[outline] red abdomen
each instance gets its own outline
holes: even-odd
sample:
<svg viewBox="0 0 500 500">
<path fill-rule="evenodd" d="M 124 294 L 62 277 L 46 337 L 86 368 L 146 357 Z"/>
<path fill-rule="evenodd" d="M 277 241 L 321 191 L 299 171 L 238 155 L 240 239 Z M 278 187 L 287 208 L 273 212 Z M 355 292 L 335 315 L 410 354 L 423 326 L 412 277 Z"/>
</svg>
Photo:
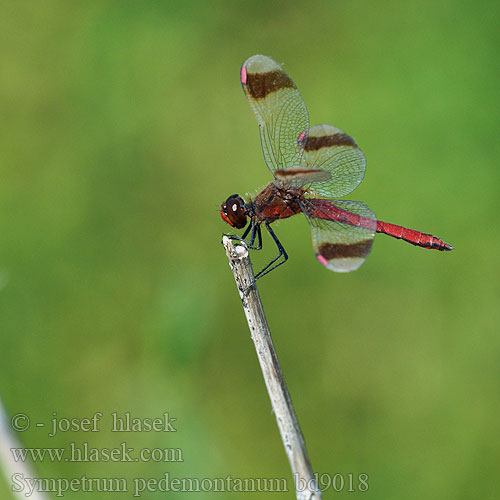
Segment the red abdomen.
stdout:
<svg viewBox="0 0 500 500">
<path fill-rule="evenodd" d="M 453 250 L 453 247 L 442 240 L 432 235 L 424 233 L 397 225 L 392 224 L 381 221 L 377 221 L 376 231 L 406 241 L 411 244 L 425 248 L 443 251 Z"/>
<path fill-rule="evenodd" d="M 453 247 L 439 238 L 432 235 L 400 226 L 380 221 L 364 216 L 352 213 L 337 206 L 333 203 L 329 201 L 321 199 L 308 199 L 309 206 L 308 215 L 313 217 L 345 223 L 355 226 L 386 234 L 395 238 L 404 240 L 416 246 L 443 251 L 453 250 Z"/>
</svg>

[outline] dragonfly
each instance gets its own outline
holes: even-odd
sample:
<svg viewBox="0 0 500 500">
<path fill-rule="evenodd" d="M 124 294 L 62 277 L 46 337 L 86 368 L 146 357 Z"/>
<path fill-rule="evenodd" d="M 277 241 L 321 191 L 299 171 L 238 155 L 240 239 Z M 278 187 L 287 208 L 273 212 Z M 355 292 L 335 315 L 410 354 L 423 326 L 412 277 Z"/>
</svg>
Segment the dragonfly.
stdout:
<svg viewBox="0 0 500 500">
<path fill-rule="evenodd" d="M 364 202 L 339 199 L 353 191 L 363 179 L 366 165 L 365 156 L 353 138 L 334 126 L 322 124 L 310 128 L 308 111 L 296 85 L 279 64 L 269 57 L 262 55 L 252 55 L 241 66 L 240 79 L 244 93 L 258 122 L 262 149 L 265 161 L 274 179 L 254 197 L 246 202 L 237 194 L 230 195 L 221 206 L 221 218 L 236 230 L 246 228 L 242 236 L 228 234 L 231 238 L 245 242 L 250 249 L 262 250 L 262 224 L 277 245 L 278 253 L 254 278 L 259 279 L 287 261 L 288 255 L 271 226 L 273 222 L 303 213 L 311 226 L 313 250 L 318 261 L 331 271 L 346 272 L 358 269 L 371 251 L 375 234 L 382 233 L 419 247 L 449 252 L 453 247 L 436 236 L 377 220 L 374 213 Z"/>
</svg>

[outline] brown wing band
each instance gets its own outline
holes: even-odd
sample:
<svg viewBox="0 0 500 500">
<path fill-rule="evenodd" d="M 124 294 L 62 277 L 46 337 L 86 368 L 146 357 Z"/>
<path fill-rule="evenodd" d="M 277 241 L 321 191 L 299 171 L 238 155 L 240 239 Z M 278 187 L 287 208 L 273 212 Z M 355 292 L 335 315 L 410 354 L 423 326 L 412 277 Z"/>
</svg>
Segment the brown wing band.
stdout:
<svg viewBox="0 0 500 500">
<path fill-rule="evenodd" d="M 339 146 L 352 146 L 356 147 L 357 145 L 353 138 L 348 135 L 344 133 L 336 133 L 336 134 L 321 136 L 308 136 L 304 149 L 306 151 L 313 151 L 318 150 L 324 147 Z"/>
<path fill-rule="evenodd" d="M 320 244 L 319 251 L 320 255 L 329 260 L 337 258 L 342 258 L 357 257 L 362 258 L 367 256 L 370 252 L 372 246 L 373 240 L 365 240 L 357 243 L 349 244 L 327 243 Z"/>
<path fill-rule="evenodd" d="M 247 89 L 251 97 L 255 99 L 260 99 L 264 98 L 269 94 L 275 91 L 285 88 L 296 88 L 295 84 L 285 72 L 281 70 L 272 71 L 263 73 L 248 73 L 246 82 L 244 85 Z"/>
</svg>

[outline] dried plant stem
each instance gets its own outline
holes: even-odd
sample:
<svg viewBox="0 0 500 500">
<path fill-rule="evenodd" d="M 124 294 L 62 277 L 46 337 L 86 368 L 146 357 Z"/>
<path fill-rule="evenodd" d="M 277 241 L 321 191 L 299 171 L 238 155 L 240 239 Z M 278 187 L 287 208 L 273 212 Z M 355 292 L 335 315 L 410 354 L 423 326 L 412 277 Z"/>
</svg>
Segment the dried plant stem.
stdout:
<svg viewBox="0 0 500 500">
<path fill-rule="evenodd" d="M 262 371 L 281 436 L 291 467 L 294 478 L 297 500 L 321 500 L 321 494 L 316 482 L 308 456 L 305 444 L 282 373 L 256 285 L 248 288 L 255 281 L 247 249 L 243 243 L 235 242 L 224 235 L 223 242 L 227 256 L 237 284 L 240 296 Z"/>
</svg>

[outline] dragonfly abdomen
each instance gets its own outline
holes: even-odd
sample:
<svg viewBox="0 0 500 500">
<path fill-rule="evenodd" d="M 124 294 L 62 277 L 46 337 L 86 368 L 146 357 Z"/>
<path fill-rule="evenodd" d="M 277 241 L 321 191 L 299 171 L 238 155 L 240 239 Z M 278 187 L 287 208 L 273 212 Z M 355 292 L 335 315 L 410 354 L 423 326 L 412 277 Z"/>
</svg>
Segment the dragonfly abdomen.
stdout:
<svg viewBox="0 0 500 500">
<path fill-rule="evenodd" d="M 453 247 L 442 240 L 432 235 L 424 233 L 401 226 L 388 223 L 381 221 L 377 221 L 376 232 L 386 234 L 395 238 L 403 240 L 414 245 L 429 249 L 434 249 L 442 251 L 446 251 L 453 250 Z"/>
<path fill-rule="evenodd" d="M 306 212 L 309 216 L 322 219 L 330 220 L 374 231 L 385 234 L 423 248 L 445 251 L 453 250 L 453 247 L 439 238 L 429 234 L 388 223 L 353 213 L 338 207 L 333 203 L 327 200 L 317 199 L 307 199 L 308 202 L 312 208 Z"/>
</svg>

